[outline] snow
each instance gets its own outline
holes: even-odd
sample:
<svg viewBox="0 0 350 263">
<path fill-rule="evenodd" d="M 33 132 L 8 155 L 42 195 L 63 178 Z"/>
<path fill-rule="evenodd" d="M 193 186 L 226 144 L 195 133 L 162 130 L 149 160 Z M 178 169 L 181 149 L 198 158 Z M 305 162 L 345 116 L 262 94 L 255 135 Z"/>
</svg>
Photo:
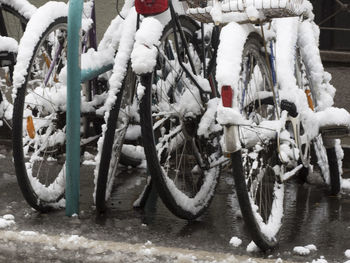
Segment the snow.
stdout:
<svg viewBox="0 0 350 263">
<path fill-rule="evenodd" d="M 305 61 L 306 66 L 309 68 L 312 80 L 316 89 L 315 90 L 316 99 L 317 103 L 316 107 L 316 111 L 323 110 L 333 105 L 334 101 L 333 100 L 335 92 L 335 88 L 328 82 L 332 79 L 331 78 L 330 74 L 324 71 L 323 65 L 319 54 L 318 43 L 318 29 L 314 22 L 306 20 L 299 24 L 299 29 L 298 42 L 301 49 L 302 55 L 306 58 Z"/>
<path fill-rule="evenodd" d="M 0 52 L 5 51 L 10 52 L 17 53 L 18 48 L 18 44 L 16 40 L 12 38 L 3 36 L 0 36 Z"/>
<path fill-rule="evenodd" d="M 255 252 L 259 252 L 260 250 L 258 246 L 253 242 L 255 241 L 251 241 L 248 245 L 246 249 L 246 251 L 250 253 Z"/>
<path fill-rule="evenodd" d="M 101 68 L 104 66 L 111 64 L 114 64 L 114 54 L 115 50 L 112 48 L 107 48 L 103 50 L 97 51 L 96 51 L 92 48 L 87 51 L 87 52 L 82 54 L 81 57 L 81 69 L 84 70 L 94 69 Z"/>
<path fill-rule="evenodd" d="M 350 249 L 347 249 L 344 253 L 347 258 L 350 258 Z"/>
<path fill-rule="evenodd" d="M 217 123 L 216 123 L 215 119 L 217 110 L 217 108 L 220 102 L 220 98 L 213 98 L 208 102 L 206 111 L 205 112 L 201 119 L 197 132 L 198 136 L 203 136 L 208 138 L 210 134 L 215 133 L 221 130 L 222 130 L 222 126 Z"/>
<path fill-rule="evenodd" d="M 127 140 L 131 140 L 135 141 L 139 138 L 141 137 L 141 126 L 139 125 L 134 125 L 130 124 L 128 127 L 127 132 L 125 138 Z"/>
<path fill-rule="evenodd" d="M 105 108 L 106 112 L 109 112 L 116 99 L 116 95 L 119 91 L 123 82 L 125 76 L 127 72 L 127 66 L 129 61 L 132 48 L 134 41 L 134 36 L 136 29 L 136 19 L 137 15 L 135 10 L 136 9 L 132 8 L 129 14 L 126 18 L 123 25 L 121 38 L 119 46 L 118 51 L 113 61 L 117 61 L 119 63 L 115 63 L 113 69 L 113 73 L 109 80 L 110 88 L 108 92 L 108 96 L 105 104 Z M 105 119 L 106 121 L 108 117 L 106 114 Z"/>
<path fill-rule="evenodd" d="M 299 255 L 305 256 L 303 255 L 308 255 L 312 252 L 310 251 L 316 251 L 317 249 L 315 245 L 311 244 L 310 245 L 304 246 L 297 246 L 293 248 L 293 252 Z"/>
<path fill-rule="evenodd" d="M 83 261 L 94 262 L 161 262 L 177 262 L 181 263 L 210 262 L 222 263 L 255 262 L 253 259 L 248 259 L 245 257 L 236 257 L 232 255 L 224 253 L 211 252 L 170 247 L 156 246 L 150 242 L 143 244 L 133 244 L 121 242 L 107 241 L 90 239 L 86 237 L 78 235 L 68 235 L 64 234 L 56 235 L 50 235 L 29 231 L 33 233 L 29 235 L 24 235 L 20 232 L 12 231 L 0 231 L 1 240 L 8 243 L 25 243 L 28 248 L 40 246 L 48 252 L 56 251 L 60 254 L 72 251 L 78 254 L 85 254 Z M 33 255 L 31 252 L 29 256 Z"/>
<path fill-rule="evenodd" d="M 237 22 L 256 21 L 257 19 L 264 20 L 265 18 L 265 14 L 271 18 L 275 17 L 279 17 L 288 13 L 297 16 L 303 15 L 313 20 L 312 6 L 309 1 L 296 1 L 274 0 L 230 0 L 218 1 L 212 0 L 207 2 L 207 7 L 193 7 L 186 10 L 186 14 L 210 14 L 214 23 L 225 23 L 234 21 Z"/>
<path fill-rule="evenodd" d="M 145 160 L 144 148 L 141 146 L 137 145 L 123 144 L 122 153 L 128 156 L 132 156 L 134 158 L 141 160 Z"/>
<path fill-rule="evenodd" d="M 10 221 L 15 219 L 15 217 L 11 214 L 7 214 L 2 217 L 2 218 L 6 220 L 10 220 Z"/>
<path fill-rule="evenodd" d="M 328 261 L 323 257 L 325 256 L 320 256 L 320 258 L 318 259 L 312 260 L 312 263 L 328 263 Z"/>
<path fill-rule="evenodd" d="M 203 184 L 200 189 L 195 196 L 191 198 L 179 190 L 175 185 L 175 184 L 169 177 L 165 176 L 165 181 L 169 190 L 176 199 L 175 202 L 185 210 L 193 214 L 194 215 L 198 213 L 203 206 L 203 204 L 207 204 L 210 199 L 214 193 L 215 188 L 219 174 L 219 169 L 220 168 L 216 167 L 206 171 L 203 171 L 204 175 L 204 180 Z M 162 168 L 164 174 L 167 174 L 165 170 Z"/>
<path fill-rule="evenodd" d="M 15 224 L 14 218 L 15 219 L 13 215 L 9 214 L 5 214 L 4 216 L 0 217 L 0 229 L 5 228 L 6 228 Z"/>
<path fill-rule="evenodd" d="M 234 90 L 234 94 L 237 94 L 237 90 L 236 86 L 239 80 L 238 78 L 241 69 L 242 53 L 246 39 L 248 35 L 253 29 L 247 25 L 240 25 L 234 22 L 229 23 L 229 24 L 222 28 L 220 36 L 220 42 L 217 53 L 216 79 L 218 83 L 218 87 L 221 87 L 225 85 L 231 86 Z"/>
<path fill-rule="evenodd" d="M 163 24 L 156 19 L 152 17 L 148 17 L 143 20 L 141 25 L 135 36 L 135 41 L 133 50 L 131 56 L 132 65 L 133 69 L 136 74 L 141 74 L 145 73 L 152 72 L 156 64 L 156 60 L 158 52 L 157 46 L 161 43 L 159 41 L 163 31 Z"/>
<path fill-rule="evenodd" d="M 229 242 L 233 247 L 238 247 L 242 244 L 242 240 L 239 238 L 235 236 L 231 238 Z"/>
<path fill-rule="evenodd" d="M 20 230 L 20 235 L 27 236 L 36 236 L 39 234 L 37 232 L 33 231 L 28 231 L 22 230 L 21 232 Z"/>
</svg>

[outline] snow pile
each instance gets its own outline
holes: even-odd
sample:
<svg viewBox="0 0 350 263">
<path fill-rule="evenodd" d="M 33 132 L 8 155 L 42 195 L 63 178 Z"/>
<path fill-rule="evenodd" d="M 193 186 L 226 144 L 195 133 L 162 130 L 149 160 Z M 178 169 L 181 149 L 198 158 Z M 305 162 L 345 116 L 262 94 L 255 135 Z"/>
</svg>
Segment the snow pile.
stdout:
<svg viewBox="0 0 350 263">
<path fill-rule="evenodd" d="M 145 160 L 144 148 L 142 146 L 136 145 L 127 144 L 123 144 L 122 153 L 126 155 L 127 156 L 131 156 L 136 159 L 143 160 Z"/>
<path fill-rule="evenodd" d="M 7 97 L 3 97 L 3 101 L 0 104 L 0 117 L 5 119 L 10 120 L 12 119 L 13 111 L 13 104 L 10 103 L 6 98 Z"/>
<path fill-rule="evenodd" d="M 157 46 L 161 43 L 159 41 L 163 31 L 163 24 L 156 19 L 152 17 L 148 17 L 143 20 L 141 25 L 135 36 L 135 41 L 134 48 L 131 55 L 132 66 L 135 73 L 140 74 L 152 72 L 156 64 L 156 60 L 158 52 Z"/>
<path fill-rule="evenodd" d="M 0 4 L 6 4 L 12 7 L 16 10 L 27 19 L 29 20 L 36 10 L 36 7 L 30 3 L 26 0 L 0 0 Z"/>
<path fill-rule="evenodd" d="M 0 52 L 4 51 L 6 52 L 10 52 L 17 53 L 18 48 L 18 44 L 16 40 L 12 38 L 3 36 L 0 36 Z"/>
<path fill-rule="evenodd" d="M 345 190 L 350 190 L 350 179 L 348 178 L 349 179 L 342 178 L 341 183 L 341 188 Z"/>
<path fill-rule="evenodd" d="M 317 249 L 315 245 L 311 244 L 310 245 L 304 246 L 297 246 L 293 248 L 293 252 L 299 255 L 308 255 L 312 252 L 310 251 L 316 251 Z"/>
<path fill-rule="evenodd" d="M 11 226 L 15 224 L 15 220 L 14 222 L 15 217 L 14 216 L 10 214 L 7 214 L 1 217 L 0 218 L 0 229 L 5 228 Z"/>
<path fill-rule="evenodd" d="M 229 242 L 233 247 L 238 247 L 242 244 L 242 240 L 235 236 L 231 238 Z"/>
<path fill-rule="evenodd" d="M 255 241 L 251 241 L 248 245 L 246 249 L 246 251 L 250 253 L 255 252 L 259 252 L 260 250 L 258 246 L 253 242 Z"/>
<path fill-rule="evenodd" d="M 92 154 L 86 151 L 84 153 L 84 158 L 83 165 L 96 165 L 95 160 L 94 161 L 95 156 Z"/>
<path fill-rule="evenodd" d="M 23 230 L 25 231 L 20 231 L 20 235 L 27 236 L 38 236 L 38 233 L 34 231 L 27 231 Z"/>
<path fill-rule="evenodd" d="M 312 263 L 328 263 L 328 261 L 323 257 L 325 256 L 320 256 L 320 258 L 318 259 L 313 260 Z"/>
<path fill-rule="evenodd" d="M 350 249 L 347 249 L 344 253 L 347 258 L 350 258 Z"/>
</svg>

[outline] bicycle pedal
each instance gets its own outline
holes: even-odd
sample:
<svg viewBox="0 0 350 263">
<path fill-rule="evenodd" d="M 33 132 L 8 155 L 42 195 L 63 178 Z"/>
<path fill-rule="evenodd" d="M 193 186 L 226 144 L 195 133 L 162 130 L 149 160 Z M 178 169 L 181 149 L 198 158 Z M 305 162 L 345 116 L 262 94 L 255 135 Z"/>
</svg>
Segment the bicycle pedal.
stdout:
<svg viewBox="0 0 350 263">
<path fill-rule="evenodd" d="M 320 133 L 321 133 L 323 137 L 332 139 L 345 137 L 350 135 L 350 129 L 348 126 L 344 125 L 331 125 L 333 126 L 328 126 L 320 127 Z"/>
</svg>

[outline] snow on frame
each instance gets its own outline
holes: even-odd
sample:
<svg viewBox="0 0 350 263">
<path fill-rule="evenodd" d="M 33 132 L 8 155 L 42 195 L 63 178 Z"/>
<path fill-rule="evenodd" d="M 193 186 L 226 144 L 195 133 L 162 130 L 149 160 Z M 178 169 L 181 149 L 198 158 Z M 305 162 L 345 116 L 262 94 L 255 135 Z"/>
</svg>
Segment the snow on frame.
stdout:
<svg viewBox="0 0 350 263">
<path fill-rule="evenodd" d="M 159 41 L 163 31 L 163 27 L 162 23 L 155 18 L 149 17 L 143 20 L 140 27 L 135 36 L 135 41 L 131 57 L 133 71 L 137 74 L 141 74 L 153 71 L 156 64 L 156 60 L 158 52 L 157 46 L 159 45 Z"/>
<path fill-rule="evenodd" d="M 29 65 L 34 49 L 40 38 L 42 34 L 52 22 L 56 19 L 60 17 L 66 17 L 68 13 L 68 7 L 66 3 L 60 2 L 49 2 L 39 8 L 28 22 L 25 33 L 21 39 L 19 46 L 17 58 L 17 62 L 14 69 L 13 84 L 14 85 L 12 96 L 14 101 L 17 93 L 17 89 L 21 87 L 25 80 L 27 73 L 26 71 Z"/>
<path fill-rule="evenodd" d="M 5 51 L 10 52 L 17 53 L 18 47 L 18 42 L 14 39 L 10 37 L 0 36 L 0 52 Z"/>
</svg>

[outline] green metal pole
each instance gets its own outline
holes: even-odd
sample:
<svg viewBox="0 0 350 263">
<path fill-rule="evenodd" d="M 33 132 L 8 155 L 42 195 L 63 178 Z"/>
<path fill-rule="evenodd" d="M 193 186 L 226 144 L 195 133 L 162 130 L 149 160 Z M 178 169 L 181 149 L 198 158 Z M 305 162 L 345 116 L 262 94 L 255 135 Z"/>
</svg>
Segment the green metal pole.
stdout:
<svg viewBox="0 0 350 263">
<path fill-rule="evenodd" d="M 71 216 L 79 213 L 79 201 L 80 179 L 80 90 L 80 79 L 81 75 L 79 55 L 80 47 L 80 34 L 83 4 L 83 0 L 72 0 L 69 2 L 68 21 L 68 50 L 67 57 L 68 61 L 67 72 L 67 122 L 66 133 L 67 137 L 66 150 L 66 215 Z"/>
</svg>

